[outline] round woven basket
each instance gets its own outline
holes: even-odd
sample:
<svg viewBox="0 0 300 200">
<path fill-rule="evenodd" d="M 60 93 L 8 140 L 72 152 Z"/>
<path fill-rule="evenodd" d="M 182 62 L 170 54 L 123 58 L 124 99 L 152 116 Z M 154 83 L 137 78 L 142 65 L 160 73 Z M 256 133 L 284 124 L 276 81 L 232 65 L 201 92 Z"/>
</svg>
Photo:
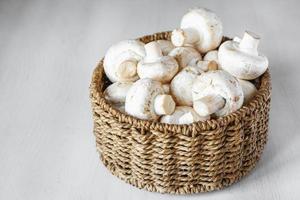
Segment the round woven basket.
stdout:
<svg viewBox="0 0 300 200">
<path fill-rule="evenodd" d="M 112 174 L 129 183 L 139 188 L 144 188 L 148 190 L 163 193 L 171 193 L 182 194 L 204 192 L 221 189 L 232 184 L 247 174 L 253 169 L 260 158 L 267 139 L 270 103 L 270 96 L 271 84 L 269 71 L 265 72 L 256 83 L 258 91 L 250 103 L 235 112 L 223 117 L 202 122 L 197 122 L 187 125 L 175 125 L 143 120 L 122 113 L 112 107 L 103 97 L 103 91 L 110 83 L 104 73 L 102 59 L 94 71 L 90 88 L 90 95 L 92 104 L 95 136 L 97 149 L 104 164 Z M 160 39 L 170 39 L 170 32 L 162 32 L 138 38 L 145 43 Z"/>
</svg>

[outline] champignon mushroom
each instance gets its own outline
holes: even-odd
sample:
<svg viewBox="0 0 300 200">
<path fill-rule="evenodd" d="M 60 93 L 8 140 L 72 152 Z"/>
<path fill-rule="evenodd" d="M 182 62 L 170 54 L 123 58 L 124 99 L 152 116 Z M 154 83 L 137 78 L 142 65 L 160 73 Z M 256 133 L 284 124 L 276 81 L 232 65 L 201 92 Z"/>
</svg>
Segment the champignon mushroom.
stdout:
<svg viewBox="0 0 300 200">
<path fill-rule="evenodd" d="M 196 60 L 192 60 L 189 64 L 189 66 L 193 66 L 198 68 L 202 70 L 204 72 L 206 72 L 212 70 L 217 70 L 218 68 L 218 64 L 214 61 L 208 61 Z"/>
<path fill-rule="evenodd" d="M 115 82 L 107 87 L 104 92 L 104 97 L 110 102 L 115 103 L 113 104 L 125 103 L 126 95 L 131 86 L 132 86 L 133 82 Z"/>
<path fill-rule="evenodd" d="M 237 36 L 235 36 L 232 40 L 235 42 L 240 43 L 241 39 Z"/>
<path fill-rule="evenodd" d="M 175 76 L 172 80 L 170 86 L 171 93 L 177 105 L 186 106 L 192 106 L 193 102 L 192 93 L 192 87 L 193 83 L 197 76 L 201 74 L 202 72 L 203 71 L 196 67 L 186 67 Z"/>
<path fill-rule="evenodd" d="M 235 111 L 241 107 L 243 103 L 243 93 L 242 88 L 237 79 L 224 70 L 218 70 L 214 71 L 210 71 L 202 74 L 195 80 L 192 88 L 193 102 L 193 107 L 197 113 L 201 116 L 207 116 L 213 114 L 217 116 L 223 116 Z"/>
<path fill-rule="evenodd" d="M 117 104 L 112 104 L 112 107 L 120 111 L 120 112 L 125 114 L 126 113 L 125 108 L 125 104 L 123 103 L 115 103 Z"/>
<path fill-rule="evenodd" d="M 195 62 L 199 60 L 202 60 L 202 56 L 201 55 L 197 50 L 192 47 L 177 47 L 173 49 L 168 55 L 173 57 L 174 58 L 175 58 L 179 65 L 180 69 L 182 69 L 186 67 L 190 62 Z"/>
<path fill-rule="evenodd" d="M 202 117 L 198 115 L 195 111 L 191 112 L 186 113 L 179 118 L 178 123 L 179 124 L 188 124 L 199 121 L 204 121 L 210 118 L 209 116 L 207 117 Z"/>
<path fill-rule="evenodd" d="M 172 114 L 175 108 L 175 103 L 171 95 L 164 94 L 164 90 L 160 82 L 147 78 L 141 79 L 135 82 L 129 90 L 126 97 L 125 106 L 125 111 L 129 114 L 133 116 L 141 119 L 150 120 L 155 120 L 161 115 Z"/>
<path fill-rule="evenodd" d="M 203 59 L 205 61 L 215 61 L 217 64 L 218 69 L 222 69 L 220 68 L 221 66 L 219 65 L 218 56 L 218 51 L 216 50 L 212 50 L 214 51 L 210 51 L 206 53 Z"/>
<path fill-rule="evenodd" d="M 145 55 L 144 43 L 140 42 L 136 40 L 124 40 L 110 47 L 107 52 L 105 56 L 103 66 L 104 64 L 104 70 L 106 75 L 111 82 L 125 82 L 134 81 L 138 79 L 137 71 L 136 70 L 137 64 Z"/>
<path fill-rule="evenodd" d="M 137 68 L 137 72 L 140 78 L 151 78 L 151 79 L 159 81 L 163 83 L 168 83 L 174 76 L 177 73 L 178 69 L 178 64 L 174 58 L 170 56 L 163 56 L 160 48 L 157 42 L 153 41 L 153 42 L 148 43 L 145 45 L 146 55 L 138 64 Z"/>
<path fill-rule="evenodd" d="M 218 47 L 222 39 L 223 30 L 221 21 L 217 15 L 211 11 L 207 9 L 203 8 L 197 8 L 191 10 L 186 14 L 182 17 L 180 29 L 176 29 L 172 32 L 171 39 L 172 43 L 176 46 L 195 46 L 200 53 L 204 53 L 214 49 Z"/>
<path fill-rule="evenodd" d="M 205 117 L 202 117 L 198 115 L 192 107 L 186 106 L 177 106 L 174 111 L 173 114 L 169 115 L 165 115 L 161 117 L 160 122 L 170 124 L 187 124 L 199 121 L 203 121 L 208 119 L 210 118 L 209 116 Z"/>
<path fill-rule="evenodd" d="M 175 48 L 171 41 L 167 40 L 159 40 L 155 41 L 159 44 L 161 51 L 162 49 L 162 54 L 166 56 L 167 55 Z"/>
<path fill-rule="evenodd" d="M 254 84 L 249 81 L 238 79 L 239 82 L 242 88 L 244 96 L 244 105 L 249 103 L 250 101 L 256 93 L 257 91 L 257 90 Z"/>
<path fill-rule="evenodd" d="M 239 42 L 239 38 L 235 38 L 235 40 L 231 41 L 226 41 L 220 46 L 218 56 L 221 67 L 228 72 L 239 79 L 252 80 L 258 77 L 263 74 L 266 70 L 268 66 L 268 59 L 263 55 L 259 54 L 257 50 L 260 39 L 258 35 L 248 31 L 246 31 L 243 38 Z"/>
</svg>

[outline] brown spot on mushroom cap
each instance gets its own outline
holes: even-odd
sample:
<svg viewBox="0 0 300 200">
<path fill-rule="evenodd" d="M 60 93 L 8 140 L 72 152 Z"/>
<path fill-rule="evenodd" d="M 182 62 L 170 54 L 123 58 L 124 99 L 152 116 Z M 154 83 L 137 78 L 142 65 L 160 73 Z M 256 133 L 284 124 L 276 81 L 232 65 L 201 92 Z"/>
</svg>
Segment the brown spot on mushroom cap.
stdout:
<svg viewBox="0 0 300 200">
<path fill-rule="evenodd" d="M 238 102 L 240 98 L 239 96 L 235 96 L 233 99 L 233 101 Z"/>
<path fill-rule="evenodd" d="M 233 80 L 229 80 L 229 82 L 235 86 L 236 86 L 237 82 Z"/>
</svg>

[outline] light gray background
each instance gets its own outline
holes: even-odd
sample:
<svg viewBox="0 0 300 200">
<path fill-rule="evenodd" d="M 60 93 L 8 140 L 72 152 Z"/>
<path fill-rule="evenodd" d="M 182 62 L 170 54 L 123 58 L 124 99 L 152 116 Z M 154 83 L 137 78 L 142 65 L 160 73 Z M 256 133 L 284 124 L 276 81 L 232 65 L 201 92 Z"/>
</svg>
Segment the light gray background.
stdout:
<svg viewBox="0 0 300 200">
<path fill-rule="evenodd" d="M 299 41 L 300 21 L 299 2 L 295 0 L 268 1 L 239 1 L 217 1 L 207 0 L 203 1 L 149 0 L 115 1 L 81 1 L 39 0 L 23 1 L 0 1 L 0 199 L 140 199 L 261 199 L 300 199 L 300 148 L 299 131 L 300 123 L 299 92 L 300 68 Z M 202 6 L 214 10 L 222 19 L 226 36 L 241 35 L 246 28 L 262 35 L 260 50 L 269 57 L 273 87 L 269 140 L 261 161 L 251 174 L 238 183 L 224 190 L 211 193 L 186 196 L 163 195 L 140 190 L 123 182 L 110 174 L 99 161 L 92 132 L 92 120 L 88 89 L 92 71 L 98 61 L 102 57 L 109 46 L 123 39 L 134 38 L 145 34 L 172 29 L 178 26 L 181 17 L 188 9 L 195 6 Z"/>
</svg>

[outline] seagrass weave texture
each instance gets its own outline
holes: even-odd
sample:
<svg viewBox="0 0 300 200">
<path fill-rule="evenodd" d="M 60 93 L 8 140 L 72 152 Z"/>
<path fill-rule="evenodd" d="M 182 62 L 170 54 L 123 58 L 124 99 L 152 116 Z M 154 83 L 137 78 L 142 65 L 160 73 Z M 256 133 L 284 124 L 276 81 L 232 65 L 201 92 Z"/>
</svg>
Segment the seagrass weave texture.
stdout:
<svg viewBox="0 0 300 200">
<path fill-rule="evenodd" d="M 90 95 L 92 104 L 94 124 L 94 131 L 97 149 L 104 164 L 112 174 L 129 183 L 139 188 L 144 188 L 150 191 L 182 194 L 204 192 L 221 189 L 232 184 L 247 174 L 255 166 L 261 155 L 267 138 L 270 103 L 270 92 L 271 88 L 270 75 L 268 71 L 257 82 L 258 90 L 257 94 L 250 103 L 237 111 L 221 118 L 185 125 L 175 125 L 163 124 L 158 122 L 141 120 L 122 113 L 112 107 L 103 97 L 103 90 L 110 84 L 103 71 L 102 61 L 100 61 L 93 74 L 90 90 Z M 147 43 L 154 40 L 163 39 L 170 39 L 170 32 L 162 32 L 140 38 L 142 42 Z"/>
</svg>

